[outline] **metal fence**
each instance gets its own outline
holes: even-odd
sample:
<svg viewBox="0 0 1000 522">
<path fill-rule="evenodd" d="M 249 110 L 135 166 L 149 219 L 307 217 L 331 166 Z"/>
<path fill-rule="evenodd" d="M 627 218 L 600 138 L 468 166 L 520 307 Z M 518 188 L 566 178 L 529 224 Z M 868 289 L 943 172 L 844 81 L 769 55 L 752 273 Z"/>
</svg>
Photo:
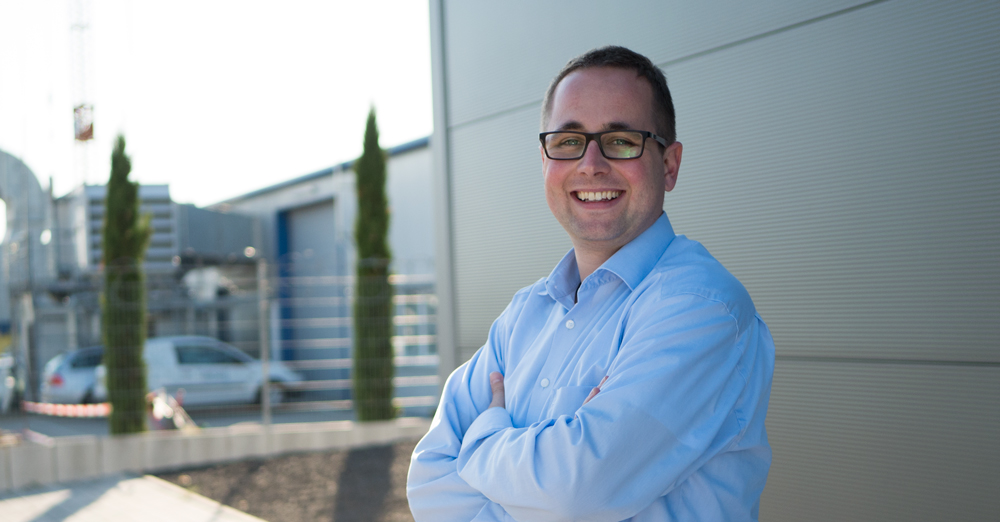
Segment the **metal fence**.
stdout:
<svg viewBox="0 0 1000 522">
<path fill-rule="evenodd" d="M 352 315 L 354 276 L 315 276 L 287 275 L 277 278 L 276 295 L 270 305 L 273 328 L 271 338 L 276 348 L 271 352 L 287 366 L 302 376 L 302 382 L 291 387 L 293 398 L 282 405 L 283 411 L 346 411 L 352 409 Z M 394 335 L 392 341 L 395 375 L 392 381 L 394 392 L 393 404 L 405 415 L 428 415 L 436 404 L 436 395 L 438 387 L 435 318 L 437 301 L 433 291 L 433 277 L 428 275 L 393 275 L 388 278 L 394 294 L 392 299 Z"/>
<path fill-rule="evenodd" d="M 329 275 L 300 261 L 268 266 L 264 262 L 194 267 L 163 274 L 148 274 L 145 281 L 147 342 L 142 353 L 146 368 L 146 392 L 150 392 L 145 413 L 148 427 L 221 426 L 243 423 L 275 423 L 354 419 L 352 313 L 355 278 L 350 275 Z M 50 300 L 33 298 L 30 320 L 0 358 L 0 429 L 13 432 L 28 429 L 52 436 L 107 433 L 107 390 L 118 374 L 103 363 L 110 361 L 102 333 L 103 278 L 95 277 Z M 394 274 L 388 279 L 392 289 L 392 403 L 398 416 L 430 416 L 435 408 L 438 388 L 435 317 L 437 304 L 432 274 Z"/>
</svg>

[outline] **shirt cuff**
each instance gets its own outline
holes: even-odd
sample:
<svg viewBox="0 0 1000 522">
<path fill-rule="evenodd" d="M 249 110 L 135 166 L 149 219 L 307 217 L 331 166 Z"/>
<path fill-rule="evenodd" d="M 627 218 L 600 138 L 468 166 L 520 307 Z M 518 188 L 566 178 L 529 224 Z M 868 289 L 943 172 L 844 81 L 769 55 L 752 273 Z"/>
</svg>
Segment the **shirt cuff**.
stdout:
<svg viewBox="0 0 1000 522">
<path fill-rule="evenodd" d="M 488 437 L 504 429 L 513 427 L 510 416 L 506 409 L 499 407 L 492 407 L 481 413 L 470 426 L 463 438 L 462 443 L 462 449 L 470 448 L 475 445 L 479 441 Z"/>
</svg>

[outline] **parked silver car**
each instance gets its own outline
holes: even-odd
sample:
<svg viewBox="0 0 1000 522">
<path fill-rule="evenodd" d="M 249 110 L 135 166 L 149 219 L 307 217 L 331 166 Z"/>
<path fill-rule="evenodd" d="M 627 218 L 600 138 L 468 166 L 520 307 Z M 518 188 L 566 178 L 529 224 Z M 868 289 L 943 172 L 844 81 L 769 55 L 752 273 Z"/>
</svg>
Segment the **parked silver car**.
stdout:
<svg viewBox="0 0 1000 522">
<path fill-rule="evenodd" d="M 172 336 L 147 339 L 144 350 L 144 357 L 147 368 L 147 387 L 149 391 L 163 388 L 170 394 L 181 399 L 184 407 L 215 404 L 250 403 L 259 401 L 264 381 L 261 361 L 219 340 L 201 336 Z M 269 366 L 270 395 L 271 403 L 276 404 L 283 401 L 288 390 L 301 381 L 301 377 L 279 361 L 272 361 Z M 105 401 L 107 396 L 105 370 L 102 364 L 97 370 L 98 378 L 94 393 L 95 400 Z"/>
<path fill-rule="evenodd" d="M 8 354 L 2 354 L 0 357 L 0 413 L 6 413 L 10 408 L 14 393 L 15 383 L 14 370 L 14 360 L 12 356 Z"/>
<path fill-rule="evenodd" d="M 70 351 L 56 356 L 47 362 L 43 370 L 42 378 L 41 401 L 51 403 L 79 403 L 100 402 L 95 400 L 94 389 L 96 380 L 95 375 L 95 370 L 102 360 L 103 348 L 99 346 L 94 346 Z"/>
</svg>

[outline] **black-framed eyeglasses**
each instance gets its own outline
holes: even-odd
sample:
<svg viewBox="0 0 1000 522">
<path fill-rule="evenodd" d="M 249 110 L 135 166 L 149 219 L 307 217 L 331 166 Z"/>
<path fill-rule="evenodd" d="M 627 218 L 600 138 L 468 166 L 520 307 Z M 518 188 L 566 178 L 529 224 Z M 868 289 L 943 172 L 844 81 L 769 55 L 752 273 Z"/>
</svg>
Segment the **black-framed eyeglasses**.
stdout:
<svg viewBox="0 0 1000 522">
<path fill-rule="evenodd" d="M 549 159 L 560 160 L 573 160 L 582 158 L 590 141 L 596 141 L 603 156 L 608 159 L 638 159 L 643 153 L 646 138 L 651 138 L 664 147 L 668 146 L 665 139 L 647 131 L 627 130 L 615 130 L 595 133 L 587 133 L 575 131 L 557 131 L 540 133 L 539 138 L 546 155 Z"/>
</svg>

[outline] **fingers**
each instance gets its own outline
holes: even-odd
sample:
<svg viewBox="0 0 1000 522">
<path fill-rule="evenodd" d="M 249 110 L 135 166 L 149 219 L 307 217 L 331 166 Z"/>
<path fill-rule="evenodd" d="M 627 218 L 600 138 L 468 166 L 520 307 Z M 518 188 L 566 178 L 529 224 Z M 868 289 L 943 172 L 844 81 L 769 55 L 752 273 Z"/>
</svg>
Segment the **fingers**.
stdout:
<svg viewBox="0 0 1000 522">
<path fill-rule="evenodd" d="M 492 392 L 492 400 L 489 408 L 496 407 L 505 408 L 505 394 L 503 382 L 503 376 L 498 372 L 492 372 L 490 375 L 490 381 Z"/>
<path fill-rule="evenodd" d="M 605 376 L 599 384 L 598 386 L 593 388 L 587 397 L 582 404 L 587 404 L 591 400 L 601 391 L 601 388 L 607 380 L 609 376 Z"/>
</svg>

